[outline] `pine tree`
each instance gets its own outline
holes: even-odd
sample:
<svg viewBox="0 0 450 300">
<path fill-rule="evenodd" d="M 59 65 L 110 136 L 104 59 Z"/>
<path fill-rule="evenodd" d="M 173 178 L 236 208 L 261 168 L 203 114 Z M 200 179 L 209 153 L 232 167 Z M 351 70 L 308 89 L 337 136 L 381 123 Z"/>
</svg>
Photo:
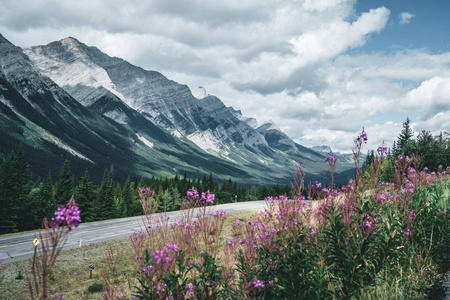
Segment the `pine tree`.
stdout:
<svg viewBox="0 0 450 300">
<path fill-rule="evenodd" d="M 29 177 L 27 171 L 28 165 L 25 159 L 25 156 L 21 146 L 15 154 L 14 151 L 7 156 L 0 169 L 0 233 L 16 232 L 20 227 L 19 223 L 23 220 L 21 213 L 24 211 L 25 207 L 26 198 L 29 192 L 28 181 Z"/>
<path fill-rule="evenodd" d="M 112 166 L 110 172 L 105 170 L 102 181 L 97 193 L 97 198 L 95 202 L 95 206 L 94 210 L 96 215 L 96 220 L 106 220 L 114 218 L 116 214 L 114 202 L 113 187 L 112 188 L 113 181 L 114 171 Z"/>
<path fill-rule="evenodd" d="M 15 192 L 15 200 L 18 207 L 18 229 L 23 231 L 21 224 L 25 223 L 26 219 L 27 207 L 27 198 L 33 184 L 30 185 L 30 177 L 28 173 L 28 168 L 29 166 L 26 160 L 25 154 L 23 150 L 22 145 L 20 145 L 16 153 L 14 160 L 14 173 L 10 174 L 13 184 Z"/>
<path fill-rule="evenodd" d="M 43 181 L 39 184 L 38 188 L 34 189 L 36 193 L 30 193 L 30 202 L 29 200 L 30 206 L 31 216 L 30 218 L 32 223 L 31 227 L 26 229 L 31 229 L 40 228 L 42 221 L 46 218 L 48 220 L 55 216 L 53 214 L 57 206 L 56 201 L 53 195 L 53 186 L 52 179 L 50 173 L 49 173 L 45 181 Z"/>
<path fill-rule="evenodd" d="M 59 175 L 57 181 L 55 185 L 55 195 L 56 203 L 59 205 L 65 204 L 69 201 L 73 194 L 73 178 L 70 169 L 69 162 L 66 160 L 62 165 L 60 169 Z"/>
<path fill-rule="evenodd" d="M 172 184 L 170 188 L 169 187 L 169 192 L 173 202 L 173 210 L 179 210 L 181 207 L 182 199 L 177 187 L 175 184 Z"/>
<path fill-rule="evenodd" d="M 158 204 L 158 211 L 164 211 L 164 206 L 163 201 L 164 191 L 161 185 L 159 185 L 156 194 L 156 200 Z"/>
<path fill-rule="evenodd" d="M 162 207 L 164 212 L 168 212 L 173 210 L 173 199 L 168 189 L 164 191 L 164 193 L 161 200 L 162 200 Z"/>
<path fill-rule="evenodd" d="M 407 144 L 410 141 L 414 134 L 410 126 L 410 120 L 408 116 L 406 120 L 403 124 L 403 128 L 398 138 L 397 145 L 397 155 L 402 154 L 400 153 L 405 152 Z"/>
<path fill-rule="evenodd" d="M 75 188 L 74 195 L 75 201 L 79 206 L 80 214 L 82 221 L 93 221 L 91 214 L 94 203 L 96 196 L 92 183 L 90 179 L 88 171 L 86 170 L 84 175 L 81 180 L 80 184 Z"/>
<path fill-rule="evenodd" d="M 207 190 L 209 190 L 211 192 L 213 192 L 214 188 L 214 182 L 213 178 L 212 173 L 210 173 L 207 185 L 209 186 L 207 186 Z"/>
<path fill-rule="evenodd" d="M 227 190 L 227 184 L 225 179 L 224 178 L 220 191 L 222 192 L 226 192 Z"/>
<path fill-rule="evenodd" d="M 122 213 L 121 211 L 122 217 L 126 217 L 131 216 L 131 208 L 133 200 L 133 193 L 132 186 L 130 181 L 130 177 L 128 177 L 126 181 L 122 190 L 121 199 L 121 203 L 122 203 L 121 207 Z"/>
<path fill-rule="evenodd" d="M 233 194 L 233 184 L 231 178 L 229 178 L 227 185 L 226 191 L 231 194 Z"/>
</svg>

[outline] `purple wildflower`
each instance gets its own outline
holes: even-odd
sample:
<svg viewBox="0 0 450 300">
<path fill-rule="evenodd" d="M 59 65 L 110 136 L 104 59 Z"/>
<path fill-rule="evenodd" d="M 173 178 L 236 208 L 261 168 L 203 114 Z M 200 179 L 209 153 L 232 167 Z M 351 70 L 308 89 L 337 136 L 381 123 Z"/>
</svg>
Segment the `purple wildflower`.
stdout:
<svg viewBox="0 0 450 300">
<path fill-rule="evenodd" d="M 264 289 L 264 282 L 260 280 L 254 280 L 256 281 L 251 281 L 248 285 L 249 288 L 252 287 Z"/>
<path fill-rule="evenodd" d="M 331 151 L 327 154 L 326 158 L 326 162 L 333 163 L 337 161 L 338 159 L 336 155 L 330 150 Z"/>
<path fill-rule="evenodd" d="M 218 216 L 221 217 L 219 216 L 226 218 L 226 212 L 222 210 L 217 211 L 215 212 L 214 216 Z"/>
<path fill-rule="evenodd" d="M 371 228 L 372 226 L 372 222 L 368 221 L 367 220 L 364 224 L 365 227 Z"/>
<path fill-rule="evenodd" d="M 178 247 L 177 244 L 165 244 L 166 251 L 167 250 L 172 252 L 176 252 L 178 251 Z"/>
<path fill-rule="evenodd" d="M 164 251 L 162 250 L 160 251 L 155 251 L 153 254 L 153 262 L 156 264 L 160 264 L 162 261 L 164 257 Z"/>
<path fill-rule="evenodd" d="M 194 295 L 196 286 L 192 284 L 189 284 L 185 287 L 187 287 L 187 294 L 191 296 L 193 296 Z"/>
<path fill-rule="evenodd" d="M 64 225 L 65 222 L 69 227 L 70 228 L 73 224 L 73 226 L 78 227 L 78 226 L 81 221 L 80 212 L 78 207 L 75 203 L 74 199 L 72 197 L 67 204 L 62 205 L 61 207 L 57 208 L 57 211 L 53 214 L 57 217 L 51 219 L 56 226 Z"/>
<path fill-rule="evenodd" d="M 387 150 L 388 150 L 387 146 L 384 142 L 383 140 L 383 143 L 378 147 L 377 152 L 381 157 L 387 156 L 388 152 Z"/>
<path fill-rule="evenodd" d="M 193 198 L 193 199 L 197 199 L 199 196 L 199 194 L 197 190 L 193 188 L 191 190 L 190 188 L 187 192 L 187 196 Z"/>
</svg>

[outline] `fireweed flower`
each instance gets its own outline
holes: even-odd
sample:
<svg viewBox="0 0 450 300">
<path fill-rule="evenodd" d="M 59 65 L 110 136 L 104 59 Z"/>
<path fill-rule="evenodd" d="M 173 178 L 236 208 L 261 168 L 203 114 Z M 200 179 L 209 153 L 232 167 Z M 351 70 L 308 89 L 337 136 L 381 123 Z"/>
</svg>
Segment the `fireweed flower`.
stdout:
<svg viewBox="0 0 450 300">
<path fill-rule="evenodd" d="M 213 195 L 215 194 L 209 193 L 208 193 L 206 201 L 208 203 L 212 203 L 210 204 L 214 203 L 215 196 Z"/>
<path fill-rule="evenodd" d="M 220 211 L 216 211 L 214 215 L 214 216 L 218 217 L 217 216 L 221 217 L 219 216 L 226 218 L 226 212 L 222 210 L 218 210 Z"/>
<path fill-rule="evenodd" d="M 264 282 L 260 280 L 254 280 L 256 281 L 251 281 L 248 285 L 249 288 L 253 287 L 258 288 L 264 289 Z"/>
<path fill-rule="evenodd" d="M 384 157 L 388 155 L 388 150 L 387 146 L 383 140 L 383 143 L 378 147 L 377 152 L 379 156 Z"/>
<path fill-rule="evenodd" d="M 338 159 L 336 155 L 331 151 L 327 154 L 326 159 L 325 161 L 329 163 L 335 163 Z"/>
<path fill-rule="evenodd" d="M 358 144 L 367 143 L 368 137 L 367 139 L 367 135 L 363 127 L 363 129 L 360 135 L 356 138 L 356 142 L 360 143 Z"/>
<path fill-rule="evenodd" d="M 53 214 L 57 217 L 55 217 L 51 219 L 56 226 L 64 225 L 65 223 L 69 226 L 69 230 L 72 225 L 76 227 L 78 227 L 78 226 L 81 221 L 80 212 L 78 207 L 75 203 L 74 199 L 72 197 L 67 204 L 62 205 L 61 207 L 57 208 L 57 211 Z"/>
<path fill-rule="evenodd" d="M 162 250 L 160 251 L 155 251 L 153 254 L 153 262 L 157 265 L 161 263 L 164 257 L 164 251 Z"/>
<path fill-rule="evenodd" d="M 199 194 L 197 190 L 193 188 L 191 190 L 190 188 L 187 192 L 187 196 L 191 197 L 191 198 L 195 199 L 199 198 Z"/>
<path fill-rule="evenodd" d="M 192 284 L 189 284 L 186 286 L 187 290 L 187 295 L 192 296 L 194 295 L 196 286 Z"/>
<path fill-rule="evenodd" d="M 166 251 L 167 250 L 172 252 L 176 252 L 178 251 L 178 247 L 177 244 L 165 244 Z"/>
<path fill-rule="evenodd" d="M 143 273 L 146 274 L 148 274 L 153 273 L 154 267 L 152 265 L 146 266 L 144 265 L 143 269 Z"/>
<path fill-rule="evenodd" d="M 372 227 L 372 222 L 368 221 L 367 220 L 364 224 L 365 227 L 370 228 Z"/>
<path fill-rule="evenodd" d="M 181 220 L 177 221 L 174 221 L 171 225 L 172 227 L 181 226 L 183 225 Z"/>
<path fill-rule="evenodd" d="M 404 233 L 405 236 L 410 236 L 411 235 L 411 231 L 408 227 L 407 229 Z"/>
<path fill-rule="evenodd" d="M 165 264 L 167 265 L 171 264 L 169 263 L 173 261 L 173 259 L 169 257 L 165 257 Z"/>
</svg>

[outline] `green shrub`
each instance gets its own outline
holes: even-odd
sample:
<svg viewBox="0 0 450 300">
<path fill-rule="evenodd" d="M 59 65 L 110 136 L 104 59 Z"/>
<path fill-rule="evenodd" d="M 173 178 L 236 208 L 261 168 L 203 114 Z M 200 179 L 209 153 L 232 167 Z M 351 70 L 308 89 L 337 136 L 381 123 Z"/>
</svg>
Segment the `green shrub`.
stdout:
<svg viewBox="0 0 450 300">
<path fill-rule="evenodd" d="M 101 283 L 94 283 L 88 287 L 88 292 L 92 293 L 101 292 L 103 291 L 103 284 Z"/>
<path fill-rule="evenodd" d="M 24 278 L 24 277 L 21 271 L 19 269 L 18 275 L 14 278 L 17 280 L 23 280 Z"/>
</svg>

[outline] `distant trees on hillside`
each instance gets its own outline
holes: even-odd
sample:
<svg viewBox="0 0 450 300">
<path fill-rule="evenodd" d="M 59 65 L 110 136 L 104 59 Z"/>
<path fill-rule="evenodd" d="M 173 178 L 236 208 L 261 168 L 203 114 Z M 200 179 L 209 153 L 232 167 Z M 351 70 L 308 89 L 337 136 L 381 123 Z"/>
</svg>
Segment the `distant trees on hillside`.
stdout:
<svg viewBox="0 0 450 300">
<path fill-rule="evenodd" d="M 440 167 L 445 168 L 450 165 L 450 134 L 446 132 L 441 132 L 437 135 L 434 136 L 430 131 L 424 130 L 418 133 L 417 138 L 416 139 L 410 126 L 410 121 L 408 117 L 403 124 L 403 128 L 399 135 L 397 140 L 393 145 L 392 149 L 388 153 L 387 158 L 381 167 L 381 173 L 380 180 L 386 182 L 392 182 L 394 175 L 394 164 L 400 154 L 409 157 L 413 155 L 420 155 L 422 160 L 421 167 L 427 167 L 429 172 L 438 171 Z M 368 177 L 369 176 L 371 165 L 376 154 L 373 150 L 368 153 L 367 159 L 364 164 L 363 169 Z"/>
<path fill-rule="evenodd" d="M 215 194 L 216 204 L 230 203 L 235 201 L 260 200 L 268 196 L 277 196 L 281 194 L 291 194 L 288 186 L 281 188 L 277 185 L 270 188 L 265 186 L 253 187 L 249 190 L 239 185 L 231 179 L 223 180 L 222 184 L 213 179 L 212 174 L 198 178 L 188 178 L 186 172 L 182 176 L 178 174 L 172 178 L 161 178 L 153 177 L 149 180 L 140 179 L 136 181 L 129 177 L 124 183 L 116 183 L 114 177 L 114 167 L 104 171 L 102 180 L 99 185 L 94 184 L 87 169 L 84 174 L 78 181 L 75 180 L 68 161 L 63 162 L 55 182 L 49 173 L 47 177 L 33 180 L 29 171 L 30 167 L 27 162 L 26 155 L 21 147 L 15 151 L 0 157 L 0 234 L 29 230 L 38 228 L 44 218 L 51 219 L 56 208 L 67 201 L 73 195 L 80 208 L 82 222 L 102 220 L 140 215 L 142 211 L 138 191 L 138 187 L 148 187 L 155 191 L 159 211 L 170 211 L 179 209 L 188 189 L 194 187 L 200 192 L 210 191 Z"/>
</svg>

